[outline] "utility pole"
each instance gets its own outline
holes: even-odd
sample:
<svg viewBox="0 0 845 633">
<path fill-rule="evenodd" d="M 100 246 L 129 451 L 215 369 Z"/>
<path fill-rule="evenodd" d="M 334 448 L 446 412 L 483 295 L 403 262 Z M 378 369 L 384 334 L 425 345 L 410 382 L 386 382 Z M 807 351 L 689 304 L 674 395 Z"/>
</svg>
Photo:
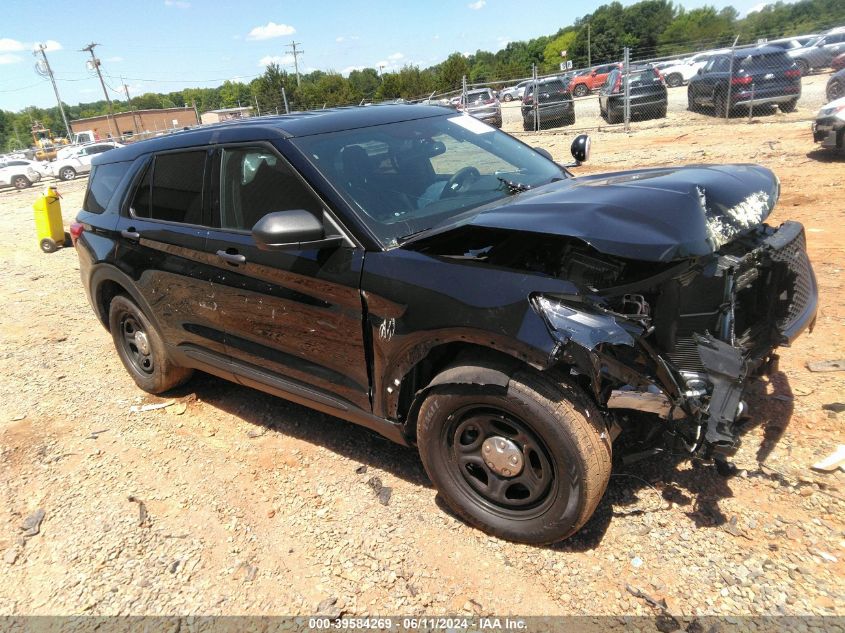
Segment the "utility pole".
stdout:
<svg viewBox="0 0 845 633">
<path fill-rule="evenodd" d="M 285 46 L 292 49 L 292 53 L 294 60 L 295 71 L 297 82 L 297 86 L 300 86 L 300 74 L 298 64 L 298 56 L 304 54 L 304 51 L 300 50 L 297 50 L 297 46 L 299 46 L 302 44 L 292 41 L 291 43 Z"/>
<path fill-rule="evenodd" d="M 284 102 L 285 112 L 287 114 L 291 113 L 290 112 L 289 106 L 286 94 L 285 88 L 283 85 L 281 88 L 281 94 Z"/>
<path fill-rule="evenodd" d="M 588 43 L 588 63 L 587 67 L 590 68 L 591 66 L 591 26 L 588 22 L 588 33 L 587 37 Z"/>
<path fill-rule="evenodd" d="M 107 103 L 108 103 L 110 127 L 112 130 L 114 140 L 118 140 L 120 136 L 118 132 L 114 117 L 114 113 L 112 103 L 107 91 L 100 69 L 101 61 L 94 55 L 94 48 L 99 44 L 91 42 L 87 47 L 85 47 L 79 51 L 82 52 L 88 52 L 91 54 L 93 67 L 99 78 Z"/>
<path fill-rule="evenodd" d="M 121 78 L 122 86 L 124 91 L 129 109 L 132 114 L 133 121 L 133 125 L 136 135 L 140 133 L 139 127 L 137 122 L 136 115 L 131 103 L 131 99 L 129 94 L 128 87 L 122 77 Z"/>
<path fill-rule="evenodd" d="M 33 51 L 34 57 L 40 54 L 44 66 L 42 70 L 41 63 L 36 63 L 36 72 L 42 76 L 46 75 L 50 78 L 54 91 L 67 134 L 68 141 L 72 141 L 72 135 L 63 106 L 52 71 L 46 56 L 46 47 L 44 43 L 38 44 L 38 49 Z"/>
<path fill-rule="evenodd" d="M 383 83 L 383 70 L 387 67 L 383 65 L 379 65 L 379 76 Z"/>
</svg>

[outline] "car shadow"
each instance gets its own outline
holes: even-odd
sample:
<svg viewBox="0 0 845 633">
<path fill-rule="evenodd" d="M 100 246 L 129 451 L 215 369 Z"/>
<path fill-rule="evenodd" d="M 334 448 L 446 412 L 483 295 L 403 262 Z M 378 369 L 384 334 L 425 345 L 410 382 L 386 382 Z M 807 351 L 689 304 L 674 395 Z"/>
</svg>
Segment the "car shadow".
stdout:
<svg viewBox="0 0 845 633">
<path fill-rule="evenodd" d="M 732 497 L 730 480 L 738 471 L 725 472 L 713 462 L 691 457 L 687 453 L 666 445 L 660 453 L 626 465 L 617 456 L 607 489 L 594 513 L 581 530 L 567 540 L 542 547 L 561 552 L 583 552 L 596 549 L 601 543 L 612 521 L 665 512 L 673 505 L 682 507 L 696 529 L 718 528 L 730 521 L 720 507 L 721 500 Z M 424 470 L 416 449 L 398 445 L 365 428 L 268 394 L 202 373 L 198 372 L 188 384 L 167 394 L 172 397 L 185 397 L 194 394 L 202 402 L 241 419 L 254 427 L 250 433 L 258 437 L 268 430 L 324 447 L 356 463 L 388 472 L 405 481 L 426 488 L 433 488 Z M 753 382 L 746 398 L 752 417 L 740 428 L 741 437 L 761 425 L 765 435 L 755 455 L 758 464 L 763 464 L 783 436 L 793 413 L 793 395 L 785 374 L 776 373 L 766 380 Z M 781 480 L 776 473 L 765 471 L 759 466 L 746 472 L 747 477 Z M 435 501 L 441 510 L 460 520 L 437 494 Z M 633 530 L 648 531 L 646 524 L 638 522 Z M 771 386 L 771 394 L 765 393 L 767 385 Z"/>
<path fill-rule="evenodd" d="M 201 372 L 196 372 L 191 381 L 178 389 L 168 392 L 167 396 L 176 398 L 194 395 L 204 403 L 241 419 L 254 427 L 247 433 L 256 438 L 268 431 L 272 431 L 313 444 L 319 445 L 362 465 L 390 472 L 401 479 L 426 488 L 432 487 L 423 468 L 416 449 L 401 446 L 363 427 L 329 415 L 323 414 L 301 405 Z"/>
<path fill-rule="evenodd" d="M 845 150 L 827 149 L 814 149 L 806 154 L 807 158 L 824 163 L 838 163 L 845 162 Z"/>
</svg>

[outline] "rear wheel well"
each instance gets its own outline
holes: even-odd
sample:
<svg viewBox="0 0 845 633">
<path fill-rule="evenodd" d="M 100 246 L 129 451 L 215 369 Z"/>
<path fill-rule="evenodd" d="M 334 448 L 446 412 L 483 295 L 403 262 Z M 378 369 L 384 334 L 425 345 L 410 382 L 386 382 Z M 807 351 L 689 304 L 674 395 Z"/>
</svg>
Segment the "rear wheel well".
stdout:
<svg viewBox="0 0 845 633">
<path fill-rule="evenodd" d="M 121 294 L 130 295 L 123 286 L 116 282 L 111 280 L 107 280 L 98 285 L 96 292 L 95 303 L 97 310 L 97 315 L 104 327 L 109 331 L 109 311 L 111 302 L 115 296 Z"/>
<path fill-rule="evenodd" d="M 416 407 L 420 404 L 416 400 L 416 394 L 429 385 L 436 376 L 449 367 L 457 365 L 494 364 L 499 365 L 504 364 L 515 365 L 521 369 L 531 367 L 525 361 L 500 351 L 482 346 L 463 342 L 441 344 L 433 348 L 405 374 L 400 384 L 396 418 L 405 422 L 407 437 L 413 442 L 416 436 Z"/>
</svg>

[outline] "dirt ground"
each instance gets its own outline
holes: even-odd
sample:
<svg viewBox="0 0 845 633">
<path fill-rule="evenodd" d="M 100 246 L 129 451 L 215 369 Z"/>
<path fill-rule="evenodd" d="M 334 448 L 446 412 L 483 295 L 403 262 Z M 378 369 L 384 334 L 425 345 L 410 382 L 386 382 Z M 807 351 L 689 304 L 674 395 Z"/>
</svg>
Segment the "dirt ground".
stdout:
<svg viewBox="0 0 845 633">
<path fill-rule="evenodd" d="M 778 121 L 753 124 L 698 124 L 636 132 L 606 131 L 593 134 L 593 157 L 578 173 L 689 163 L 756 162 L 772 168 L 782 180 L 782 195 L 772 222 L 794 219 L 804 222 L 820 288 L 820 310 L 815 331 L 782 352 L 781 373 L 753 388 L 752 416 L 736 459 L 739 474 L 723 479 L 710 464 L 666 454 L 616 469 L 596 515 L 576 537 L 552 547 L 514 546 L 463 525 L 440 504 L 413 450 L 398 447 L 365 430 L 272 397 L 201 374 L 169 398 L 149 397 L 135 388 L 83 295 L 73 248 L 45 256 L 37 248 L 31 209 L 38 190 L 0 192 L 0 267 L 0 377 L 0 614 L 410 614 L 656 614 L 629 586 L 666 603 L 671 613 L 688 617 L 706 614 L 845 614 L 845 473 L 817 474 L 809 466 L 845 442 L 844 414 L 822 410 L 822 405 L 845 401 L 845 372 L 810 373 L 805 362 L 845 358 L 845 249 L 845 158 L 815 151 L 807 122 Z M 548 133 L 526 137 L 568 162 L 570 133 Z M 59 184 L 66 224 L 80 204 L 86 181 Z M 39 509 L 45 512 L 38 535 L 23 537 L 22 524 Z M 373 477 L 392 490 L 385 506 L 373 491 Z M 132 407 L 153 402 L 172 405 L 138 413 Z M 148 516 L 142 521 L 131 497 L 142 500 Z"/>
</svg>

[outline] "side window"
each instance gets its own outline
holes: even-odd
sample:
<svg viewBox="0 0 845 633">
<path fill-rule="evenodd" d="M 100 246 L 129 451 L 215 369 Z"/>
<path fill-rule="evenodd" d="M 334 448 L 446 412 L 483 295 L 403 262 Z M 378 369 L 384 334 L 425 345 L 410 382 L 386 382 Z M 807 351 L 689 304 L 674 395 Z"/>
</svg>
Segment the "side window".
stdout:
<svg viewBox="0 0 845 633">
<path fill-rule="evenodd" d="M 106 164 L 94 167 L 89 178 L 88 188 L 83 205 L 83 210 L 94 213 L 101 213 L 105 211 L 118 185 L 132 162 L 119 162 Z"/>
<path fill-rule="evenodd" d="M 203 189 L 205 158 L 205 151 L 191 151 L 157 155 L 154 160 L 148 167 L 133 197 L 132 211 L 136 217 L 190 224 L 202 225 Z"/>
<path fill-rule="evenodd" d="M 224 148 L 221 161 L 219 218 L 215 218 L 215 225 L 225 229 L 250 230 L 265 215 L 271 212 L 298 209 L 304 209 L 316 215 L 322 213 L 322 206 L 288 166 L 275 154 L 263 148 Z"/>
<path fill-rule="evenodd" d="M 715 63 L 715 58 L 711 58 L 711 59 L 707 61 L 702 70 L 702 73 L 707 73 L 711 72 Z"/>
</svg>

